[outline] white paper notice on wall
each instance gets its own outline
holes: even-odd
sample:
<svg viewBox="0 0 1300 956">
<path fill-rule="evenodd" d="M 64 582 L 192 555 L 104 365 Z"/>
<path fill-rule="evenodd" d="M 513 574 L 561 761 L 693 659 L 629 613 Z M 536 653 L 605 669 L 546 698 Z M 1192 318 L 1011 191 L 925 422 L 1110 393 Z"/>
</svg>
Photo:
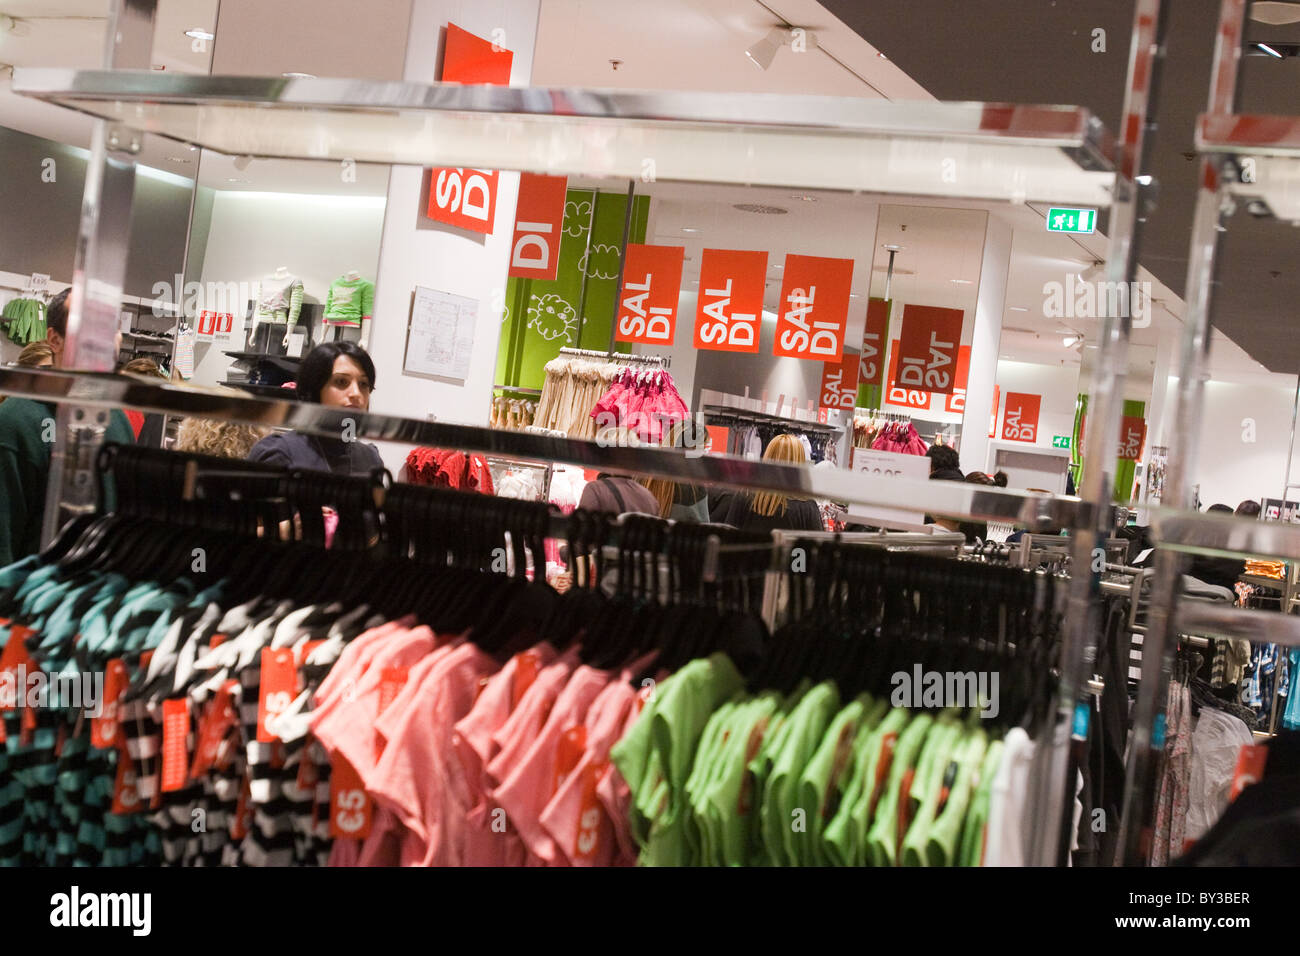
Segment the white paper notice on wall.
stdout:
<svg viewBox="0 0 1300 956">
<path fill-rule="evenodd" d="M 929 478 L 929 457 L 854 447 L 852 454 L 852 469 L 854 473 L 873 483 L 903 478 L 924 479 Z M 872 506 L 855 505 L 850 508 L 850 520 L 864 524 L 907 529 L 924 524 L 924 513 Z"/>
<path fill-rule="evenodd" d="M 191 328 L 178 333 L 175 350 L 175 366 L 185 380 L 192 380 L 194 371 L 195 332 Z"/>
<path fill-rule="evenodd" d="M 404 362 L 404 373 L 466 381 L 468 376 L 476 322 L 480 305 L 478 300 L 418 286 L 415 290 Z"/>
<path fill-rule="evenodd" d="M 286 353 L 288 357 L 297 358 L 302 355 L 306 337 L 304 333 L 290 333 L 287 338 Z"/>
</svg>

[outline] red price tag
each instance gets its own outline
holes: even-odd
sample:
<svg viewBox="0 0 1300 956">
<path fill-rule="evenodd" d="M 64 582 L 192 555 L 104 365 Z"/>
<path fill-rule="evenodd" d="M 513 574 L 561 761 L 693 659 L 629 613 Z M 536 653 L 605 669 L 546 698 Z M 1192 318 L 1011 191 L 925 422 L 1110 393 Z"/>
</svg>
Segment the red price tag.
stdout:
<svg viewBox="0 0 1300 956">
<path fill-rule="evenodd" d="M 331 761 L 330 800 L 330 836 L 336 838 L 352 838 L 363 839 L 369 835 L 373 816 L 373 803 L 365 790 L 359 774 L 345 758 L 336 754 Z"/>
<path fill-rule="evenodd" d="M 590 859 L 600 851 L 601 827 L 604 817 L 604 809 L 597 792 L 598 782 L 608 766 L 608 761 L 591 761 L 584 770 L 582 795 L 578 825 L 573 854 L 573 859 Z"/>
<path fill-rule="evenodd" d="M 1235 800 L 1246 787 L 1263 780 L 1268 754 L 1268 747 L 1261 745 L 1243 745 L 1240 750 L 1230 790 L 1230 800 Z"/>
<path fill-rule="evenodd" d="M 187 743 L 189 728 L 188 698 L 164 700 L 162 706 L 162 754 L 161 791 L 166 792 L 180 789 L 186 784 L 189 766 Z"/>
<path fill-rule="evenodd" d="M 265 648 L 261 652 L 261 667 L 258 712 L 257 740 L 265 744 L 279 739 L 269 725 L 293 703 L 297 678 L 293 650 L 288 648 L 273 649 Z"/>
<path fill-rule="evenodd" d="M 587 734 L 585 725 L 580 724 L 562 733 L 558 742 L 551 794 L 556 793 L 580 762 L 585 750 Z"/>
<path fill-rule="evenodd" d="M 26 677 L 38 670 L 26 647 L 26 640 L 35 631 L 20 625 L 12 625 L 10 636 L 0 656 L 0 712 L 13 711 L 22 703 L 26 707 L 27 682 Z"/>
<path fill-rule="evenodd" d="M 209 702 L 199 722 L 195 758 L 190 773 L 190 777 L 198 777 L 216 765 L 224 739 L 229 730 L 237 722 L 237 713 L 233 701 L 233 692 L 237 682 L 229 679 L 217 692 Z"/>
<path fill-rule="evenodd" d="M 125 663 L 120 657 L 109 661 L 106 668 L 104 698 L 101 716 L 91 719 L 91 746 L 102 749 L 108 749 L 119 746 L 120 735 L 120 716 L 122 700 L 129 683 Z"/>
<path fill-rule="evenodd" d="M 129 760 L 123 754 L 119 754 L 113 794 L 113 800 L 110 812 L 116 815 L 131 814 L 142 808 L 137 785 L 137 778 Z"/>
</svg>

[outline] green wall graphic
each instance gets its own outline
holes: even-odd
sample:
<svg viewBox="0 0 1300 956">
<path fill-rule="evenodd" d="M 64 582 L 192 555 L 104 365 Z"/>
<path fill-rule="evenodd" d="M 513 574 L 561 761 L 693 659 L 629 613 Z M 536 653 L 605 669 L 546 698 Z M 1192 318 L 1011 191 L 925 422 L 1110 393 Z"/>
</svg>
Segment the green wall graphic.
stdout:
<svg viewBox="0 0 1300 956">
<path fill-rule="evenodd" d="M 545 377 L 544 367 L 564 347 L 608 350 L 617 292 L 617 280 L 627 196 L 619 193 L 594 193 L 589 190 L 568 190 L 556 280 L 508 279 L 506 290 L 506 308 L 499 348 L 496 384 L 540 390 Z M 649 196 L 634 198 L 629 243 L 644 243 L 648 218 Z M 592 233 L 589 258 L 586 244 L 589 220 Z M 630 344 L 619 343 L 616 351 L 630 351 Z M 578 308 L 582 301 L 585 320 L 579 321 Z M 584 282 L 586 286 L 585 302 L 581 299 Z"/>
<path fill-rule="evenodd" d="M 1082 483 L 1082 470 L 1085 465 L 1083 455 L 1081 427 L 1088 410 L 1088 395 L 1078 394 L 1076 404 L 1072 445 L 1071 466 L 1074 470 L 1076 487 Z M 1120 504 L 1126 504 L 1130 501 L 1136 469 L 1136 462 L 1116 458 L 1115 481 L 1113 491 L 1113 501 Z M 1145 413 L 1145 402 L 1137 400 L 1125 400 L 1121 411 L 1123 416 L 1143 417 Z"/>
</svg>

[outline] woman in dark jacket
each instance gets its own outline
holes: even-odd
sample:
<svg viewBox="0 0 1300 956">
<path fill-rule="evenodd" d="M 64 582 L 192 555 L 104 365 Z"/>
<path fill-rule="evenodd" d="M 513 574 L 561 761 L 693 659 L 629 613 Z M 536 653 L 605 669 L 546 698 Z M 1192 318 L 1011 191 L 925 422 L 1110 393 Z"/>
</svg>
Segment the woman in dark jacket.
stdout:
<svg viewBox="0 0 1300 956">
<path fill-rule="evenodd" d="M 367 412 L 376 377 L 373 361 L 365 350 L 348 341 L 326 342 L 314 348 L 301 362 L 295 394 L 300 401 L 363 412 Z M 258 442 L 248 456 L 251 461 L 262 462 L 282 467 L 331 472 L 342 475 L 365 475 L 384 466 L 376 447 L 345 434 L 335 438 L 289 432 L 271 434 Z"/>
</svg>

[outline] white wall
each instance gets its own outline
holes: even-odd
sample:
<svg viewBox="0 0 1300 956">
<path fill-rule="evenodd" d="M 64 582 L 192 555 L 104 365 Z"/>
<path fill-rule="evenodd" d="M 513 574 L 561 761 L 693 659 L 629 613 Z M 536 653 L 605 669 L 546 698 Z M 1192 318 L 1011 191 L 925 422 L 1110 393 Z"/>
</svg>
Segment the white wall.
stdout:
<svg viewBox="0 0 1300 956">
<path fill-rule="evenodd" d="M 518 173 L 500 172 L 493 234 L 483 237 L 433 223 L 422 215 L 427 175 L 422 168 L 394 166 L 391 173 L 376 296 L 376 318 L 369 345 L 377 366 L 386 371 L 381 387 L 373 396 L 372 411 L 421 418 L 433 413 L 439 421 L 487 425 L 501 325 L 500 306 L 503 302 L 518 186 Z M 513 51 L 511 85 L 526 86 L 530 81 L 540 0 L 510 0 L 496 5 L 449 0 L 415 0 L 408 40 L 404 78 L 414 83 L 436 81 L 439 69 L 440 32 L 448 20 L 481 37 L 492 37 L 495 28 L 505 29 L 506 46 Z M 479 300 L 479 309 L 468 377 L 463 383 L 402 374 L 411 293 L 417 285 Z M 396 475 L 400 467 L 400 449 L 384 450 L 385 462 Z"/>
<path fill-rule="evenodd" d="M 1294 385 L 1209 382 L 1206 386 L 1196 466 L 1191 481 L 1200 484 L 1200 496 L 1203 506 L 1221 502 L 1234 507 L 1243 500 L 1264 497 L 1280 498 L 1285 480 L 1287 450 L 1290 439 Z M 1166 436 L 1172 426 L 1177 380 L 1171 377 L 1167 401 Z M 1300 481 L 1300 454 L 1292 460 L 1291 481 Z M 1300 499 L 1300 489 L 1292 489 L 1291 500 Z"/>
<path fill-rule="evenodd" d="M 993 441 L 1001 441 L 1002 419 L 1007 392 L 1035 394 L 1042 396 L 1036 446 L 1051 448 L 1053 437 L 1057 435 L 1072 435 L 1078 380 L 1078 367 L 1073 365 L 1053 366 L 998 360 L 996 384 L 1000 387 L 997 426 Z M 972 426 L 978 422 L 987 436 L 987 407 L 972 422 Z M 1016 442 L 1027 447 L 1031 447 L 1029 442 Z"/>
<path fill-rule="evenodd" d="M 221 191 L 215 195 L 209 234 L 200 279 L 201 283 L 249 283 L 249 287 L 282 265 L 304 281 L 304 301 L 324 302 L 331 282 L 352 268 L 373 279 L 376 274 L 385 201 L 383 197 L 363 197 Z M 200 343 L 196 345 L 195 382 L 212 385 L 223 380 L 232 360 L 222 352 L 237 347 L 226 343 Z M 379 389 L 396 379 L 395 368 L 378 367 Z"/>
<path fill-rule="evenodd" d="M 965 410 L 960 447 L 961 469 L 965 472 L 984 469 L 987 456 L 989 439 L 985 422 L 991 408 L 997 375 L 1002 324 L 1006 304 L 1007 284 L 1013 237 L 1012 229 L 998 217 L 990 215 L 987 219 L 977 304 L 971 334 Z"/>
</svg>

